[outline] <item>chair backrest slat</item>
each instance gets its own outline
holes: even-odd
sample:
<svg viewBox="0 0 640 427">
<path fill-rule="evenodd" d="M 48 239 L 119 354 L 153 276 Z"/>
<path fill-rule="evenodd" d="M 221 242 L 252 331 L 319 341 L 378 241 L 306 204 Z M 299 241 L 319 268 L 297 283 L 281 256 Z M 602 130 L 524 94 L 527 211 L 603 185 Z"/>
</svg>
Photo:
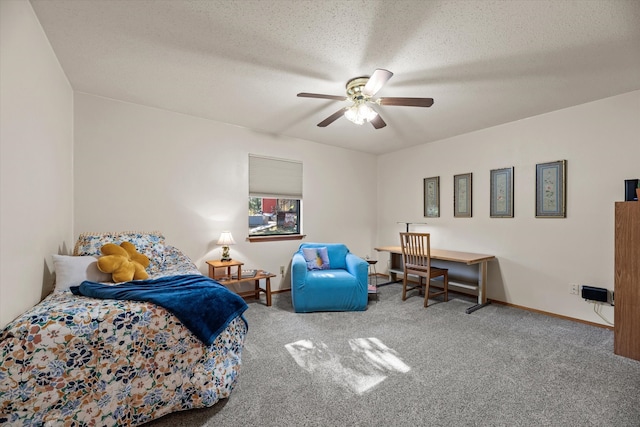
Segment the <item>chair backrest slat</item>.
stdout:
<svg viewBox="0 0 640 427">
<path fill-rule="evenodd" d="M 400 233 L 401 247 L 402 248 L 403 262 L 406 268 L 413 269 L 419 269 L 421 270 L 430 268 L 430 233 L 417 233 L 407 232 L 405 233 Z"/>
</svg>

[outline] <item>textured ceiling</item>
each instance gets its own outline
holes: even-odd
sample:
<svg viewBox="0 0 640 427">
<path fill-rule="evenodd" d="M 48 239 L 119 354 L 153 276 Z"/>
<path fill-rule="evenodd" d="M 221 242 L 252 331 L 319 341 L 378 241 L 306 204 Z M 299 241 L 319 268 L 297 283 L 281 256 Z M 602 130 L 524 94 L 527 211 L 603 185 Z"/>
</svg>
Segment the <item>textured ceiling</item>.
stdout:
<svg viewBox="0 0 640 427">
<path fill-rule="evenodd" d="M 287 136 L 373 153 L 385 153 L 640 89 L 640 0 L 464 1 L 357 0 L 351 1 L 311 0 L 219 0 L 199 1 L 177 0 L 31 0 L 34 9 L 74 90 L 239 125 L 276 136 Z M 301 91 L 345 96 L 345 82 L 353 77 L 370 74 L 377 68 L 386 68 L 395 74 L 377 95 L 384 97 L 433 97 L 436 103 L 430 108 L 383 106 L 379 109 L 388 126 L 377 131 L 370 125 L 358 126 L 342 118 L 323 129 L 315 125 L 347 103 L 295 97 Z"/>
</svg>

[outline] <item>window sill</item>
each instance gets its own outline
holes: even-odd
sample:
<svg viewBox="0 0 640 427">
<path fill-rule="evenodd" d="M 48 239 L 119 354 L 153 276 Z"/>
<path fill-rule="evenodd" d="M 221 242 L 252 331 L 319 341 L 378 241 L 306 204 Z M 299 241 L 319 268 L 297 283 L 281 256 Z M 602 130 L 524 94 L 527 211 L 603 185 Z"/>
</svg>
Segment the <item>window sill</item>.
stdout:
<svg viewBox="0 0 640 427">
<path fill-rule="evenodd" d="M 287 240 L 300 240 L 304 239 L 307 235 L 297 234 L 292 235 L 278 235 L 256 236 L 251 236 L 247 237 L 247 240 L 252 243 L 257 242 L 284 241 Z"/>
</svg>

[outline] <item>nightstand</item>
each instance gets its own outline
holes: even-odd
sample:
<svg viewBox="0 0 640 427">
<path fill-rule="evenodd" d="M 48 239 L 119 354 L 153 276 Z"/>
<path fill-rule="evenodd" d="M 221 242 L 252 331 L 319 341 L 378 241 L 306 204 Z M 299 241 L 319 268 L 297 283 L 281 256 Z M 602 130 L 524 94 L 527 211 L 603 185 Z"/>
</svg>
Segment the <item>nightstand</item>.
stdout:
<svg viewBox="0 0 640 427">
<path fill-rule="evenodd" d="M 215 280 L 222 281 L 227 281 L 231 280 L 234 274 L 241 275 L 241 268 L 244 263 L 239 261 L 232 260 L 228 261 L 210 260 L 212 261 L 206 261 L 209 267 L 209 277 Z M 235 266 L 235 272 L 233 271 Z"/>
<path fill-rule="evenodd" d="M 254 276 L 250 277 L 242 277 L 242 266 L 244 263 L 237 261 L 224 261 L 214 260 L 205 262 L 209 265 L 209 277 L 220 282 L 223 285 L 229 288 L 229 285 L 254 282 L 254 289 L 250 291 L 238 292 L 231 290 L 244 298 L 251 297 L 259 300 L 261 291 L 266 294 L 266 306 L 272 306 L 272 299 L 270 279 L 277 275 L 261 270 L 257 270 Z M 265 280 L 265 289 L 260 287 L 260 280 Z"/>
</svg>

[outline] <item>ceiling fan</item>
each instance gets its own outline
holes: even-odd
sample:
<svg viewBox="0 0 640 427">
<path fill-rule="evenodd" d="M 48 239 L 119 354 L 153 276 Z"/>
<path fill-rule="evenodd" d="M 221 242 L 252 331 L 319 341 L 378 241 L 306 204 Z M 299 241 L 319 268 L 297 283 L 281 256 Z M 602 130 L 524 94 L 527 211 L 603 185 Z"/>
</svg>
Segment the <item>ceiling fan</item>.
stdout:
<svg viewBox="0 0 640 427">
<path fill-rule="evenodd" d="M 376 69 L 371 76 L 356 77 L 348 81 L 346 85 L 347 96 L 340 96 L 310 93 L 297 93 L 298 97 L 318 98 L 353 102 L 353 105 L 342 108 L 319 123 L 317 127 L 325 127 L 332 123 L 343 115 L 352 122 L 361 125 L 369 121 L 377 129 L 385 127 L 386 123 L 372 105 L 411 106 L 418 107 L 430 107 L 434 101 L 432 98 L 421 98 L 391 97 L 372 99 L 375 95 L 394 74 L 386 69 Z"/>
</svg>

